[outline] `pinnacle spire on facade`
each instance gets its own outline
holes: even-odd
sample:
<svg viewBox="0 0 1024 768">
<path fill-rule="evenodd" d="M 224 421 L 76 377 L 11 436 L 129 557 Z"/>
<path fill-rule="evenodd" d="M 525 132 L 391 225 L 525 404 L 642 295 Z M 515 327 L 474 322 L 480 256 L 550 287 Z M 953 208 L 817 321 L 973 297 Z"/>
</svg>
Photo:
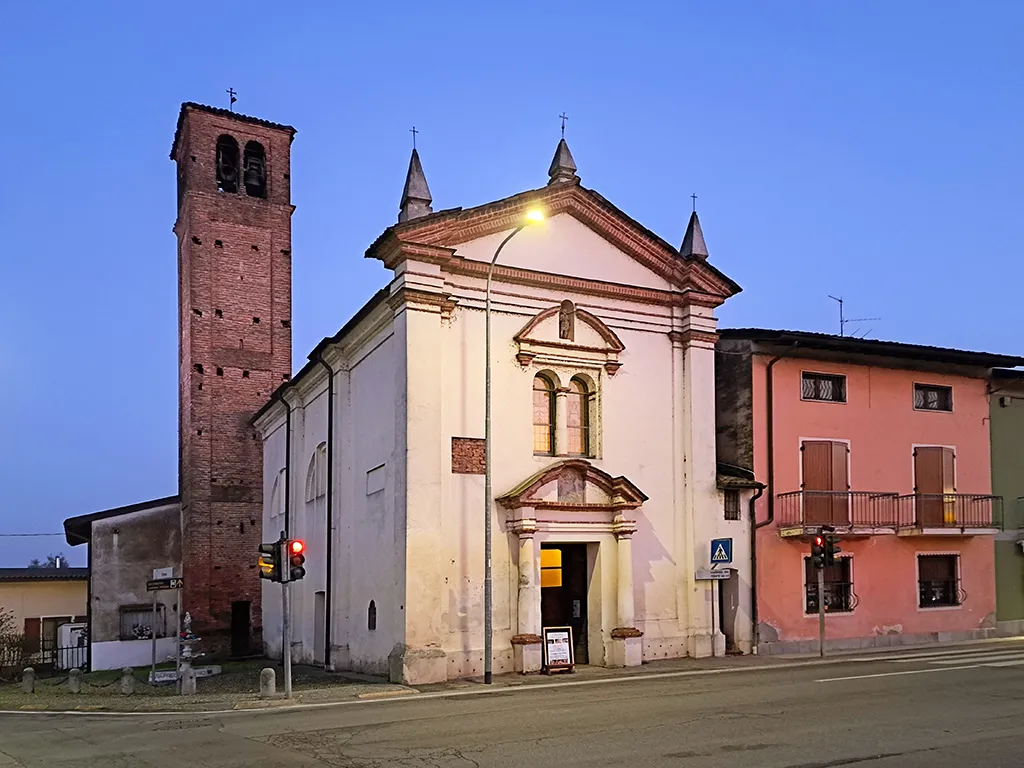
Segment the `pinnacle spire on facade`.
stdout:
<svg viewBox="0 0 1024 768">
<path fill-rule="evenodd" d="M 577 168 L 567 144 L 563 136 L 558 144 L 548 172 L 549 176 L 548 185 L 567 182 L 578 182 L 579 178 L 576 172 Z"/>
<path fill-rule="evenodd" d="M 431 205 L 432 199 L 417 150 L 413 148 L 406 179 L 400 204 L 400 210 L 398 218 L 399 223 L 422 217 L 433 212 Z"/>
<path fill-rule="evenodd" d="M 707 249 L 698 216 L 695 209 L 691 214 L 680 249 L 680 255 L 684 258 L 693 258 L 708 259 L 708 254 Z"/>
</svg>

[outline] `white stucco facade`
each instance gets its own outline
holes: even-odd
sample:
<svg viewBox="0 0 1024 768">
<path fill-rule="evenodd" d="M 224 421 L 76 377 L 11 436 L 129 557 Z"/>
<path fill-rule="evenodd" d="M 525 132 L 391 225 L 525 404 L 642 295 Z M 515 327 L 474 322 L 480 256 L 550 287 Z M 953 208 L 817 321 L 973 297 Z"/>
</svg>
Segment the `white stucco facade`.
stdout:
<svg viewBox="0 0 1024 768">
<path fill-rule="evenodd" d="M 492 287 L 493 613 L 494 673 L 538 669 L 543 615 L 540 552 L 548 546 L 581 544 L 586 554 L 585 608 L 572 607 L 584 617 L 589 663 L 619 666 L 660 658 L 725 653 L 713 583 L 696 580 L 696 572 L 710 567 L 710 539 L 731 536 L 734 550 L 732 641 L 739 650 L 750 651 L 749 525 L 745 511 L 740 520 L 725 520 L 715 458 L 714 308 L 739 289 L 699 257 L 685 258 L 588 191 L 571 182 L 439 220 L 412 221 L 388 231 L 370 251 L 395 273 L 388 290 L 335 337 L 320 344 L 308 364 L 256 421 L 265 438 L 264 540 L 284 529 L 286 505 L 289 536 L 307 541 L 307 577 L 292 586 L 294 658 L 419 683 L 477 675 L 483 671 L 484 476 L 458 452 L 483 436 L 486 263 L 530 205 L 546 209 L 546 222 L 520 231 L 503 249 Z M 541 373 L 554 385 L 553 451 L 534 453 L 534 379 Z M 588 394 L 585 455 L 570 455 L 569 390 L 573 378 L 583 382 Z M 281 586 L 263 582 L 263 635 L 270 655 L 281 653 Z M 332 454 L 331 533 L 328 529 L 326 486 L 315 461 Z M 334 436 L 328 446 L 328 373 L 320 357 L 333 369 Z"/>
</svg>

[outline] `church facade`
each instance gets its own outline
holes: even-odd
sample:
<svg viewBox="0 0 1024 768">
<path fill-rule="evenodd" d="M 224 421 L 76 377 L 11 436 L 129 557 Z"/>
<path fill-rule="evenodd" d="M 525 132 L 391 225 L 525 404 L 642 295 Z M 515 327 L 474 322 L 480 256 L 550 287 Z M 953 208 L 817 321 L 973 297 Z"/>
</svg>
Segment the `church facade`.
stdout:
<svg viewBox="0 0 1024 768">
<path fill-rule="evenodd" d="M 495 673 L 539 670 L 543 626 L 571 626 L 577 663 L 624 667 L 652 659 L 751 651 L 750 531 L 746 507 L 757 483 L 716 465 L 715 382 L 716 309 L 740 288 L 710 263 L 697 215 L 692 214 L 681 247 L 676 249 L 581 183 L 564 139 L 557 148 L 546 186 L 484 205 L 435 212 L 418 154 L 413 152 L 398 219 L 365 252 L 391 270 L 394 277 L 338 333 L 320 342 L 301 371 L 276 390 L 252 421 L 263 440 L 263 531 L 266 542 L 282 531 L 307 543 L 306 577 L 291 586 L 294 658 L 416 684 L 478 675 L 484 670 L 484 515 L 493 528 L 493 666 Z M 271 657 L 282 653 L 281 586 L 263 582 L 263 642 Z M 493 498 L 484 500 L 485 331 L 490 316 Z M 729 579 L 710 581 L 712 539 L 733 540 Z M 498 251 L 488 295 L 488 270 Z"/>
</svg>

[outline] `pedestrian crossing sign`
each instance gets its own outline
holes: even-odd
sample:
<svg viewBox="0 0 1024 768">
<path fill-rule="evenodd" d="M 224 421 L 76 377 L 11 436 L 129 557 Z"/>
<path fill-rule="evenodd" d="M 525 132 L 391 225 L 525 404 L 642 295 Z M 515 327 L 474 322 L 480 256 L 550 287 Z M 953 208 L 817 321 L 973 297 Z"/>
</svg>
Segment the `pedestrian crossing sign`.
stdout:
<svg viewBox="0 0 1024 768">
<path fill-rule="evenodd" d="M 733 542 L 732 538 L 725 538 L 721 539 L 715 539 L 711 540 L 711 564 L 730 564 L 732 561 L 732 546 Z"/>
</svg>

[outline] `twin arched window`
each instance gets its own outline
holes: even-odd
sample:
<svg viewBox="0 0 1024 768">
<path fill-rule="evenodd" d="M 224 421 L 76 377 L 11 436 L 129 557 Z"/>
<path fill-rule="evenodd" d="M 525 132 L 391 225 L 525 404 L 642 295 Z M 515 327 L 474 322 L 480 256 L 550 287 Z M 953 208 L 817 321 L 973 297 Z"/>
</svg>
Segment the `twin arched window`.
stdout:
<svg viewBox="0 0 1024 768">
<path fill-rule="evenodd" d="M 586 381 L 579 377 L 572 377 L 563 401 L 566 412 L 566 445 L 556 445 L 556 426 L 558 418 L 559 398 L 554 382 L 546 374 L 537 374 L 534 379 L 533 390 L 533 403 L 534 453 L 540 455 L 561 455 L 592 456 L 591 419 L 591 404 L 592 392 Z"/>
<path fill-rule="evenodd" d="M 237 141 L 229 135 L 222 135 L 217 139 L 216 150 L 216 169 L 218 190 L 227 193 L 237 193 L 239 189 L 239 149 Z M 243 157 L 243 174 L 242 183 L 248 196 L 262 198 L 267 197 L 265 150 L 259 142 L 249 141 L 245 146 Z"/>
</svg>

